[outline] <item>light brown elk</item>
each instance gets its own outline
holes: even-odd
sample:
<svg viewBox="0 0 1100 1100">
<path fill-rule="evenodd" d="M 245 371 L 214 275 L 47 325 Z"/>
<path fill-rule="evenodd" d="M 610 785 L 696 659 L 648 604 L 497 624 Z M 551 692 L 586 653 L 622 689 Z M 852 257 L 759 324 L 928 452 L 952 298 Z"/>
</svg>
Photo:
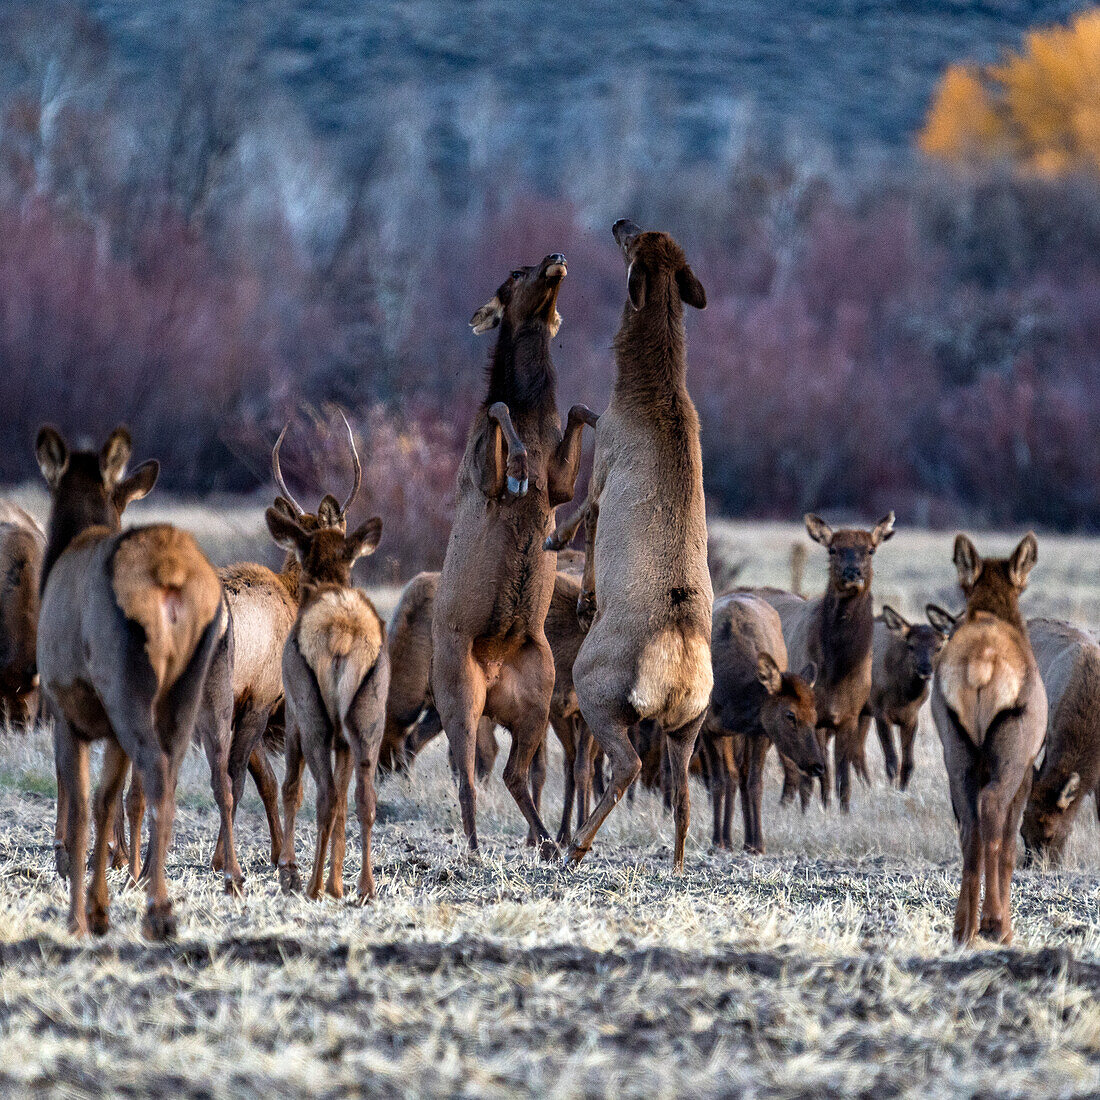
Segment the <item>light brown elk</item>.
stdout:
<svg viewBox="0 0 1100 1100">
<path fill-rule="evenodd" d="M 698 417 L 687 388 L 683 304 L 705 308 L 705 293 L 679 246 L 667 233 L 643 231 L 633 223 L 622 219 L 612 227 L 627 269 L 627 298 L 615 342 L 616 377 L 608 410 L 599 418 L 594 466 L 585 514 L 586 556 L 581 604 L 585 619 L 596 616 L 574 663 L 573 679 L 581 713 L 611 765 L 608 786 L 575 836 L 567 858 L 576 864 L 585 856 L 604 820 L 640 771 L 641 763 L 628 732 L 638 721 L 651 718 L 666 736 L 675 822 L 674 866 L 681 869 L 689 817 L 688 767 L 711 692 L 710 628 L 713 593 L 707 565 L 707 540 Z"/>
<path fill-rule="evenodd" d="M 834 752 L 837 797 L 846 812 L 850 805 L 850 763 L 858 738 L 859 717 L 869 697 L 871 686 L 874 619 L 872 592 L 873 556 L 880 545 L 894 534 L 894 516 L 892 511 L 871 530 L 833 529 L 819 517 L 809 513 L 804 520 L 810 537 L 829 551 L 829 570 L 826 592 L 810 600 L 773 589 L 758 590 L 779 612 L 791 664 L 797 668 L 813 662 L 818 671 L 815 687 L 819 739 L 824 750 L 830 737 L 835 737 Z M 812 791 L 811 781 L 786 762 L 783 801 L 789 801 L 798 789 L 805 810 Z M 823 804 L 829 805 L 829 771 L 820 779 Z"/>
<path fill-rule="evenodd" d="M 762 597 L 748 592 L 736 592 L 718 598 L 714 605 L 711 642 L 714 683 L 705 729 L 712 747 L 710 779 L 714 812 L 714 841 L 717 847 L 729 848 L 735 778 L 741 787 L 745 850 L 760 853 L 764 851 L 762 820 L 763 766 L 771 744 L 810 778 L 825 773 L 824 755 L 816 735 L 817 715 L 813 688 L 818 670 L 811 662 L 796 675 L 787 671 L 788 656 L 779 615 Z M 743 742 L 735 767 L 734 737 Z"/>
<path fill-rule="evenodd" d="M 927 609 L 929 623 L 912 624 L 887 604 L 874 624 L 871 692 L 861 715 L 856 747 L 852 762 L 864 781 L 868 781 L 864 751 L 872 719 L 883 751 L 886 775 L 889 782 L 898 781 L 902 791 L 908 787 L 914 767 L 914 745 L 921 708 L 929 696 L 936 660 L 954 626 L 953 618 L 941 608 L 931 603 Z M 895 725 L 899 731 L 900 763 L 893 735 Z"/>
<path fill-rule="evenodd" d="M 1044 619 L 1030 619 L 1027 623 L 1028 635 L 1049 702 L 1046 739 L 1040 762 L 1035 766 L 1030 794 L 1023 816 L 1021 828 L 1027 862 L 1043 857 L 1055 865 L 1060 863 L 1080 805 L 1089 792 L 1096 792 L 1100 779 L 1100 646 L 1093 635 L 1069 623 Z"/>
<path fill-rule="evenodd" d="M 131 448 L 129 432 L 116 428 L 100 452 L 70 451 L 58 431 L 46 426 L 38 433 L 37 460 L 51 492 L 49 535 L 43 569 L 43 591 L 36 655 L 43 690 L 53 719 L 60 802 L 67 803 L 65 830 L 58 843 L 59 865 L 66 862 L 70 883 L 69 929 L 103 934 L 109 926 L 106 867 L 119 795 L 131 760 L 154 806 L 147 904 L 142 930 L 151 938 L 163 938 L 173 933 L 176 924 L 166 890 L 165 859 L 173 825 L 177 771 L 191 739 L 201 690 L 217 639 L 226 629 L 225 605 L 217 575 L 190 535 L 165 523 L 120 531 L 122 512 L 130 502 L 150 492 L 159 471 L 156 462 L 146 462 L 125 478 Z M 95 795 L 96 832 L 92 880 L 86 903 L 83 894 L 89 823 L 89 752 L 92 741 L 107 740 L 102 777 Z"/>
<path fill-rule="evenodd" d="M 470 321 L 476 333 L 500 328 L 489 366 L 487 394 L 472 425 L 457 479 L 455 517 L 435 601 L 432 628 L 432 694 L 459 770 L 459 797 L 464 831 L 471 851 L 478 850 L 474 767 L 477 725 L 484 716 L 509 729 L 513 739 L 503 778 L 546 858 L 556 851 L 532 798 L 528 783 L 530 767 L 545 735 L 554 680 L 553 657 L 543 629 L 554 586 L 555 560 L 542 546 L 550 532 L 554 507 L 572 498 L 580 461 L 583 425 L 596 419 L 584 406 L 573 406 L 563 435 L 556 403 L 556 377 L 549 344 L 560 322 L 555 303 L 566 272 L 565 257 L 555 253 L 534 266 L 515 271 Z"/>
<path fill-rule="evenodd" d="M 271 507 L 265 517 L 274 541 L 297 555 L 302 568 L 300 610 L 284 647 L 283 674 L 286 702 L 286 771 L 283 787 L 284 831 L 279 866 L 283 892 L 297 892 L 301 887 L 295 854 L 295 819 L 302 798 L 302 763 L 307 763 L 317 787 L 317 836 L 313 867 L 306 893 L 312 900 L 321 896 L 327 850 L 331 843 L 331 866 L 325 889 L 332 897 L 342 897 L 348 789 L 353 769 L 356 777 L 356 805 L 361 827 L 362 861 L 357 898 L 362 903 L 375 897 L 370 839 L 376 812 L 375 776 L 384 729 L 389 667 L 384 625 L 366 594 L 350 582 L 353 565 L 362 556 L 374 552 L 381 536 L 382 521 L 375 517 L 347 536 L 342 525 L 307 531 L 283 511 Z M 339 516 L 343 522 L 351 497 Z"/>
<path fill-rule="evenodd" d="M 0 724 L 6 721 L 16 728 L 30 727 L 37 711 L 38 677 L 35 657 L 41 568 L 46 542 L 45 534 L 37 522 L 20 507 L 0 500 Z"/>
<path fill-rule="evenodd" d="M 932 710 L 943 748 L 962 854 L 962 883 L 954 924 L 955 942 L 968 943 L 979 933 L 1004 944 L 1011 940 L 1010 895 L 1016 852 L 1016 836 L 1031 784 L 1033 763 L 1042 745 L 1047 725 L 1047 698 L 1018 603 L 1037 558 L 1037 540 L 1030 532 L 1007 559 L 983 559 L 966 535 L 957 535 L 953 558 L 967 606 L 962 618 L 941 654 L 933 683 Z"/>
</svg>

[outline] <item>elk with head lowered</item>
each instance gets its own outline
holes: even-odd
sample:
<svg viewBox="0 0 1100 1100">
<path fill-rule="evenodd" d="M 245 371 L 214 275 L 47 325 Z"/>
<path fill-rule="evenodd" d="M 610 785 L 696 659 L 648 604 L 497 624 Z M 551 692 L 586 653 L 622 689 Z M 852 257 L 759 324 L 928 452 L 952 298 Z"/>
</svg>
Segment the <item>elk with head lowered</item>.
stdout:
<svg viewBox="0 0 1100 1100">
<path fill-rule="evenodd" d="M 165 880 L 165 858 L 173 823 L 178 769 L 192 737 L 200 695 L 216 642 L 226 629 L 227 619 L 220 581 L 190 534 L 163 523 L 120 531 L 122 512 L 128 504 L 150 492 L 160 468 L 151 460 L 124 477 L 131 450 L 129 432 L 118 427 L 99 451 L 71 451 L 55 428 L 43 427 L 36 448 L 39 465 L 50 489 L 51 505 L 36 653 L 42 688 L 53 719 L 59 802 L 68 808 L 57 848 L 59 864 L 66 864 L 70 881 L 69 927 L 75 933 L 104 933 L 109 926 L 106 866 L 120 791 L 131 760 L 154 806 L 144 934 L 154 939 L 169 936 L 176 928 Z M 92 741 L 107 740 L 102 777 L 95 795 L 96 832 L 92 882 L 85 902 L 83 891 L 89 824 L 89 754 Z"/>
<path fill-rule="evenodd" d="M 0 723 L 7 722 L 18 728 L 30 727 L 37 711 L 38 679 L 35 654 L 39 606 L 41 568 L 46 542 L 45 534 L 37 522 L 24 509 L 5 501 L 0 501 Z"/>
<path fill-rule="evenodd" d="M 455 517 L 435 600 L 432 623 L 432 695 L 458 767 L 462 822 L 470 851 L 477 850 L 475 756 L 477 724 L 486 716 L 509 731 L 513 740 L 503 778 L 545 857 L 557 851 L 530 794 L 528 779 L 531 763 L 545 735 L 554 681 L 554 663 L 544 626 L 554 586 L 555 560 L 542 546 L 550 532 L 554 507 L 572 498 L 580 462 L 583 425 L 596 419 L 583 405 L 571 408 L 563 435 L 556 403 L 556 377 L 549 344 L 561 321 L 555 305 L 566 270 L 565 257 L 553 253 L 536 265 L 513 271 L 489 302 L 475 313 L 471 323 L 476 334 L 500 329 L 489 365 L 487 393 L 471 428 L 457 480 Z"/>
</svg>

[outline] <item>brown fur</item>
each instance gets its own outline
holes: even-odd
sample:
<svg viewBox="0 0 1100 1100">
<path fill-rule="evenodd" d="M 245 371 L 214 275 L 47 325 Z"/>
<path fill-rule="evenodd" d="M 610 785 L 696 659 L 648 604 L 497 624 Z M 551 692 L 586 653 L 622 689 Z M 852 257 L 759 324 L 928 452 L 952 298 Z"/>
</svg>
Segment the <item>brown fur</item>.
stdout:
<svg viewBox="0 0 1100 1100">
<path fill-rule="evenodd" d="M 120 791 L 131 759 L 157 809 L 152 828 L 147 911 L 143 927 L 148 937 L 163 938 L 175 930 L 163 872 L 172 826 L 178 768 L 191 738 L 198 699 L 217 640 L 227 627 L 219 579 L 190 535 L 164 524 L 119 532 L 124 506 L 148 492 L 157 477 L 156 463 L 147 463 L 124 480 L 123 473 L 130 454 L 129 433 L 116 429 L 99 455 L 84 451 L 71 453 L 55 429 L 42 428 L 37 445 L 39 462 L 51 490 L 51 513 L 37 651 L 42 687 L 55 722 L 59 807 L 56 847 L 59 867 L 70 875 L 70 929 L 77 934 L 108 929 L 106 866 Z M 95 797 L 96 836 L 93 880 L 86 903 L 83 894 L 89 811 L 88 742 L 107 739 L 103 776 Z"/>
<path fill-rule="evenodd" d="M 1048 698 L 1048 726 L 1040 763 L 1035 767 L 1030 796 L 1020 826 L 1028 860 L 1043 856 L 1055 865 L 1060 863 L 1077 814 L 1086 795 L 1100 784 L 1100 647 L 1095 636 L 1068 623 L 1044 619 L 1032 619 L 1027 622 L 1028 635 Z"/>
<path fill-rule="evenodd" d="M 687 388 L 683 301 L 702 309 L 706 298 L 680 247 L 668 234 L 642 231 L 625 221 L 612 228 L 627 265 L 628 298 L 615 342 L 616 378 L 608 410 L 600 418 L 586 513 L 586 559 L 581 602 L 586 617 L 596 618 L 579 651 L 573 674 L 580 710 L 611 764 L 611 782 L 572 843 L 568 859 L 580 862 L 604 819 L 638 774 L 642 764 L 629 738 L 629 728 L 642 719 L 652 719 L 666 735 L 676 823 L 673 864 L 681 868 L 689 816 L 688 766 L 709 699 L 713 679 L 709 650 L 712 586 L 707 566 L 707 539 L 698 417 Z"/>
<path fill-rule="evenodd" d="M 761 813 L 763 764 L 771 744 L 812 777 L 824 772 L 824 759 L 816 736 L 817 716 L 813 685 L 817 670 L 812 665 L 803 668 L 800 676 L 790 673 L 780 617 L 774 608 L 758 595 L 742 591 L 717 598 L 714 605 L 711 643 L 714 685 L 704 732 L 710 744 L 710 780 L 714 817 L 714 844 L 729 849 L 734 782 L 740 780 L 746 850 L 761 853 L 764 849 Z M 736 753 L 732 746 L 734 736 L 740 738 Z"/>
<path fill-rule="evenodd" d="M 509 729 L 513 739 L 503 778 L 546 857 L 556 851 L 528 789 L 528 774 L 545 735 L 554 677 L 553 657 L 543 629 L 554 586 L 554 558 L 542 548 L 551 528 L 553 507 L 572 498 L 580 459 L 582 425 L 595 419 L 582 405 L 573 408 L 563 437 L 557 407 L 550 339 L 558 321 L 556 299 L 565 271 L 564 257 L 552 254 L 537 266 L 514 272 L 472 322 L 477 332 L 499 325 L 500 331 L 491 359 L 486 397 L 472 425 L 457 481 L 455 517 L 434 606 L 432 629 L 432 694 L 459 770 L 459 796 L 464 831 L 471 850 L 477 850 L 475 767 L 476 729 L 484 716 Z"/>
<path fill-rule="evenodd" d="M 963 858 L 962 886 L 953 930 L 956 942 L 967 943 L 979 932 L 1005 944 L 1011 940 L 1010 893 L 1015 861 L 1016 835 L 1030 788 L 1033 762 L 1042 744 L 1047 724 L 1047 697 L 1018 603 L 1037 555 L 1035 536 L 1028 534 L 1009 559 L 983 560 L 966 536 L 957 536 L 954 558 L 967 604 L 965 614 L 941 653 L 932 689 L 932 710 L 943 746 Z M 979 927 L 979 906 L 983 874 L 985 887 Z"/>
<path fill-rule="evenodd" d="M 39 606 L 40 573 L 45 549 L 45 535 L 38 523 L 27 513 L 9 502 L 0 501 L 0 723 L 6 721 L 16 728 L 28 728 L 33 721 L 37 708 L 37 672 L 35 655 Z"/>
<path fill-rule="evenodd" d="M 870 531 L 857 529 L 834 530 L 812 513 L 805 517 L 808 533 L 829 551 L 829 574 L 825 594 L 809 600 L 772 589 L 758 590 L 779 612 L 791 664 L 796 668 L 811 663 L 819 670 L 815 687 L 819 738 L 824 752 L 829 738 L 835 735 L 834 752 L 837 797 L 846 812 L 850 805 L 850 760 L 858 738 L 859 717 L 870 695 L 872 674 L 873 602 L 871 589 L 873 577 L 872 557 L 880 544 L 892 536 L 894 518 L 892 512 Z M 797 788 L 805 810 L 811 794 L 811 782 L 786 761 L 783 802 L 791 801 Z M 822 802 L 828 806 L 829 771 L 821 779 Z"/>
</svg>

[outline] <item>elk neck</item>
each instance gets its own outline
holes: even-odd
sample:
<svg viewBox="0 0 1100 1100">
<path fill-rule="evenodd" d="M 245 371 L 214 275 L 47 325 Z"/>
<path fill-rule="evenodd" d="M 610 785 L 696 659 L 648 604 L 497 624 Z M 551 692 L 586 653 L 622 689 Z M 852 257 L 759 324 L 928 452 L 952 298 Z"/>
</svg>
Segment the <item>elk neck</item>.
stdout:
<svg viewBox="0 0 1100 1100">
<path fill-rule="evenodd" d="M 50 573 L 55 563 L 74 540 L 85 531 L 94 527 L 104 527 L 108 532 L 120 529 L 117 520 L 113 523 L 103 515 L 103 509 L 90 506 L 85 501 L 77 500 L 66 503 L 55 501 L 51 509 L 47 538 L 47 543 L 42 565 L 39 584 L 40 593 L 44 591 Z"/>
<path fill-rule="evenodd" d="M 614 387 L 616 395 L 622 398 L 644 401 L 666 401 L 671 393 L 686 390 L 686 345 L 682 304 L 671 277 L 652 279 L 644 309 L 635 310 L 628 301 L 624 306 L 621 326 L 614 340 L 617 371 Z"/>
<path fill-rule="evenodd" d="M 1008 578 L 1006 564 L 999 562 L 986 562 L 981 576 L 967 596 L 966 619 L 972 619 L 979 613 L 989 614 L 1010 624 L 1026 634 L 1025 623 L 1019 610 L 1017 589 Z"/>
<path fill-rule="evenodd" d="M 846 595 L 838 592 L 830 585 L 823 598 L 821 621 L 821 649 L 824 666 L 820 674 L 825 683 L 834 683 L 841 679 L 869 653 L 872 645 L 874 625 L 873 603 L 870 582 L 861 593 Z"/>
<path fill-rule="evenodd" d="M 292 552 L 287 552 L 285 556 L 283 566 L 279 574 L 280 580 L 293 600 L 299 603 L 301 594 L 301 567 L 296 555 Z"/>
<path fill-rule="evenodd" d="M 487 408 L 498 401 L 504 402 L 508 407 L 513 419 L 523 411 L 539 407 L 549 396 L 551 402 L 555 402 L 556 374 L 550 351 L 550 333 L 546 322 L 531 320 L 514 329 L 506 319 L 501 326 L 499 337 L 491 355 L 488 374 L 488 391 L 483 406 Z"/>
</svg>

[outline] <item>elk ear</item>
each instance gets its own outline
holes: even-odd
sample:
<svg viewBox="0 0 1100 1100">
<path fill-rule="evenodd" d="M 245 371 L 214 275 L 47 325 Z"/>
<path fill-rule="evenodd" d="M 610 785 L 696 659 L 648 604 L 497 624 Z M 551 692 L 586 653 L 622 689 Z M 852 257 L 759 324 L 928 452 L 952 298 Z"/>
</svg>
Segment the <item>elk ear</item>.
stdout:
<svg viewBox="0 0 1100 1100">
<path fill-rule="evenodd" d="M 105 483 L 112 486 L 120 481 L 132 452 L 132 442 L 130 433 L 126 427 L 120 425 L 111 433 L 100 452 L 99 465 Z"/>
<path fill-rule="evenodd" d="M 309 548 L 310 536 L 294 519 L 274 507 L 269 507 L 265 513 L 265 519 L 269 531 L 274 541 L 285 550 L 296 554 L 300 561 Z"/>
<path fill-rule="evenodd" d="M 981 556 L 972 542 L 965 534 L 959 533 L 956 537 L 953 553 L 953 560 L 957 570 L 959 584 L 965 590 L 969 589 L 977 580 L 982 570 L 983 564 Z"/>
<path fill-rule="evenodd" d="M 470 320 L 469 324 L 475 334 L 480 335 L 498 326 L 502 319 L 504 312 L 504 305 L 497 294 L 490 301 L 478 309 Z"/>
<path fill-rule="evenodd" d="M 1071 804 L 1080 787 L 1080 777 L 1077 772 L 1073 772 L 1069 777 L 1065 784 L 1059 793 L 1056 805 L 1058 810 L 1063 811 L 1067 810 Z"/>
<path fill-rule="evenodd" d="M 644 308 L 646 297 L 646 285 L 647 275 L 644 265 L 635 259 L 630 265 L 628 271 L 628 298 L 633 308 L 638 311 Z"/>
<path fill-rule="evenodd" d="M 895 513 L 892 511 L 879 522 L 871 532 L 872 546 L 876 548 L 883 542 L 894 536 Z"/>
<path fill-rule="evenodd" d="M 151 459 L 141 464 L 126 478 L 118 483 L 112 492 L 113 501 L 120 514 L 132 502 L 143 498 L 155 487 L 159 474 L 159 462 Z"/>
<path fill-rule="evenodd" d="M 685 263 L 676 273 L 676 281 L 681 299 L 687 304 L 697 309 L 702 310 L 706 308 L 706 294 L 702 285 L 689 265 Z"/>
<path fill-rule="evenodd" d="M 359 527 L 346 541 L 344 555 L 346 561 L 350 564 L 355 562 L 360 557 L 373 554 L 379 543 L 382 532 L 382 520 L 378 517 L 374 517 Z"/>
<path fill-rule="evenodd" d="M 957 621 L 955 617 L 938 605 L 930 603 L 926 605 L 925 612 L 930 625 L 944 638 L 949 638 L 954 631 Z"/>
<path fill-rule="evenodd" d="M 1032 532 L 1028 532 L 1013 552 L 1009 561 L 1009 571 L 1011 580 L 1021 590 L 1025 588 L 1030 573 L 1037 561 L 1038 550 L 1036 535 Z"/>
<path fill-rule="evenodd" d="M 50 425 L 41 427 L 36 440 L 36 456 L 39 467 L 47 483 L 52 489 L 56 487 L 67 468 L 69 460 L 69 452 L 66 444 L 60 433 Z"/>
<path fill-rule="evenodd" d="M 809 536 L 816 542 L 826 547 L 830 545 L 833 535 L 832 529 L 825 521 L 815 514 L 809 513 L 804 516 L 804 520 Z"/>
<path fill-rule="evenodd" d="M 888 630 L 903 637 L 907 636 L 911 625 L 898 612 L 888 605 L 884 605 L 881 613 L 883 621 Z"/>
<path fill-rule="evenodd" d="M 316 515 L 320 527 L 334 527 L 341 526 L 342 520 L 339 501 L 331 494 L 326 494 L 320 502 Z"/>
<path fill-rule="evenodd" d="M 760 652 L 757 659 L 757 677 L 759 681 L 771 695 L 778 694 L 782 687 L 782 674 L 774 659 L 767 652 Z"/>
<path fill-rule="evenodd" d="M 296 518 L 297 514 L 290 502 L 284 497 L 280 495 L 276 497 L 271 508 L 290 518 Z"/>
<path fill-rule="evenodd" d="M 802 670 L 800 675 L 802 680 L 804 680 L 807 686 L 812 689 L 815 686 L 818 674 L 818 668 L 814 662 L 809 662 Z"/>
</svg>

